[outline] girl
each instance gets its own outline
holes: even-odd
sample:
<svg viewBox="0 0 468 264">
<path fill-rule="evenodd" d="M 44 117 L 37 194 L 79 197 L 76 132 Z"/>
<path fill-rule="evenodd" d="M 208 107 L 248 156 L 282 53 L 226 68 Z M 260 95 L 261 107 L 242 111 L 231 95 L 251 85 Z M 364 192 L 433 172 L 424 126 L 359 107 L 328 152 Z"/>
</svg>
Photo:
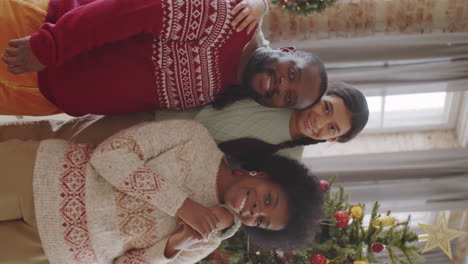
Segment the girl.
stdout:
<svg viewBox="0 0 468 264">
<path fill-rule="evenodd" d="M 269 248 L 293 249 L 304 246 L 313 239 L 314 228 L 320 215 L 323 196 L 316 178 L 310 175 L 304 167 L 293 161 L 278 157 L 268 157 L 253 164 L 260 172 L 230 168 L 206 129 L 201 125 L 192 121 L 180 120 L 145 123 L 118 133 L 97 146 L 71 143 L 63 140 L 48 140 L 40 142 L 12 140 L 0 143 L 0 160 L 3 174 L 0 195 L 0 233 L 3 241 L 0 246 L 0 263 L 193 263 L 201 259 L 217 248 L 221 240 L 232 234 L 237 227 L 228 221 L 220 221 L 220 214 L 214 213 L 208 208 L 222 203 L 234 218 L 241 222 L 259 245 Z M 177 231 L 179 218 L 203 237 L 203 241 L 189 241 Z M 233 226 L 234 230 L 221 232 L 215 230 L 228 228 Z"/>
</svg>

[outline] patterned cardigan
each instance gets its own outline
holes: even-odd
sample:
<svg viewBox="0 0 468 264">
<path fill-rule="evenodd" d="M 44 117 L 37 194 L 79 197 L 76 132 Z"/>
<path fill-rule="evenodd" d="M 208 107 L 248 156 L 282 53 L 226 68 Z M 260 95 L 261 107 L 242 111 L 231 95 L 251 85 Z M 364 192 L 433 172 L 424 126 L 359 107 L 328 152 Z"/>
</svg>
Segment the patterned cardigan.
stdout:
<svg viewBox="0 0 468 264">
<path fill-rule="evenodd" d="M 216 190 L 217 174 L 223 155 L 203 126 L 193 121 L 171 120 L 169 121 L 144 123 L 121 132 L 111 137 L 98 146 L 71 143 L 61 140 L 46 140 L 41 142 L 38 152 L 34 174 L 33 187 L 38 228 L 43 247 L 51 263 L 193 263 L 200 260 L 219 246 L 220 242 L 235 231 L 219 234 L 208 241 L 199 243 L 187 250 L 180 252 L 169 259 L 164 257 L 164 249 L 169 235 L 175 231 L 177 218 L 174 214 L 187 197 L 207 206 L 213 206 L 219 203 Z"/>
</svg>

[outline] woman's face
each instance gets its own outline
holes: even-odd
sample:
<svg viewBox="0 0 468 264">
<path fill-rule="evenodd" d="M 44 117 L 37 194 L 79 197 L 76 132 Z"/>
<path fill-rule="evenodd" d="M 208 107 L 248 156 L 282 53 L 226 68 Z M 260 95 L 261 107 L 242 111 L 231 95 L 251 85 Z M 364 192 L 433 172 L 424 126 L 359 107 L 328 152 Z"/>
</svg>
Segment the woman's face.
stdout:
<svg viewBox="0 0 468 264">
<path fill-rule="evenodd" d="M 329 96 L 325 95 L 318 103 L 304 110 L 297 110 L 297 117 L 292 125 L 294 129 L 294 136 L 299 137 L 307 137 L 318 140 L 323 140 L 334 141 L 338 140 L 340 136 L 345 134 L 352 128 L 351 118 L 351 114 L 341 98 L 336 96 Z"/>
<path fill-rule="evenodd" d="M 266 173 L 260 172 L 255 176 L 244 176 L 238 181 L 227 189 L 224 195 L 224 202 L 234 216 L 241 220 L 244 225 L 252 227 L 257 227 L 270 230 L 279 230 L 283 229 L 287 226 L 289 213 L 287 196 L 283 188 L 279 185 L 271 182 L 270 178 Z"/>
</svg>

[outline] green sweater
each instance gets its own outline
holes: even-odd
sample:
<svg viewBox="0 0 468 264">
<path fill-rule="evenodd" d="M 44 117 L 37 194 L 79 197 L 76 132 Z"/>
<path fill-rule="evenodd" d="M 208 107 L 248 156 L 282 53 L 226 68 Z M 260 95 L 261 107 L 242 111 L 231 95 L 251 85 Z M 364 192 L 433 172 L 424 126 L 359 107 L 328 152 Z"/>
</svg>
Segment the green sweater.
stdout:
<svg viewBox="0 0 468 264">
<path fill-rule="evenodd" d="M 250 98 L 236 102 L 221 110 L 216 110 L 210 105 L 190 111 L 179 112 L 175 111 L 159 111 L 155 112 L 155 120 L 178 119 L 193 119 L 203 124 L 208 130 L 217 143 L 243 137 L 251 137 L 259 139 L 272 144 L 277 144 L 287 140 L 292 140 L 289 131 L 289 120 L 293 110 L 281 108 L 271 108 L 260 105 Z M 278 154 L 297 160 L 301 161 L 302 157 L 303 147 L 297 147 L 281 150 Z"/>
</svg>

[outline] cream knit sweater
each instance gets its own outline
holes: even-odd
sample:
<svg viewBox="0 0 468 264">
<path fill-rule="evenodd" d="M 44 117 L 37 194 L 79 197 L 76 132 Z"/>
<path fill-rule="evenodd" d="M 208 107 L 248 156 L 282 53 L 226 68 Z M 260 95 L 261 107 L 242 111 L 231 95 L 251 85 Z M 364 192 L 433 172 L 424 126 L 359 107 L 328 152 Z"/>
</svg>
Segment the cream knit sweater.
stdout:
<svg viewBox="0 0 468 264">
<path fill-rule="evenodd" d="M 205 128 L 196 122 L 185 120 L 169 120 L 171 121 L 145 123 L 125 130 L 109 138 L 97 147 L 81 144 L 72 144 L 62 140 L 47 140 L 40 143 L 35 168 L 33 185 L 38 229 L 45 252 L 51 264 L 95 263 L 193 263 L 200 260 L 219 246 L 221 240 L 232 233 L 215 236 L 207 242 L 200 243 L 185 251 L 180 252 L 170 259 L 165 258 L 163 253 L 169 235 L 175 231 L 177 218 L 174 214 L 187 197 L 207 206 L 213 206 L 218 204 L 216 181 L 218 169 L 223 156 Z"/>
</svg>

